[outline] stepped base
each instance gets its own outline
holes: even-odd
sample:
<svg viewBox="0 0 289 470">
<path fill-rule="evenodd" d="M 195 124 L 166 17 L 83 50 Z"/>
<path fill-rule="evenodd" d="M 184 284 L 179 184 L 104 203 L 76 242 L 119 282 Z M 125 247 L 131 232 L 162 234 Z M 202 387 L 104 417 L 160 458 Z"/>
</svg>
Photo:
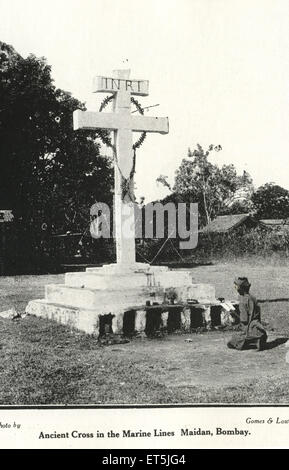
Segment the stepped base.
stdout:
<svg viewBox="0 0 289 470">
<path fill-rule="evenodd" d="M 93 310 L 76 308 L 58 304 L 50 303 L 45 300 L 31 300 L 26 307 L 26 312 L 35 316 L 55 321 L 64 325 L 70 326 L 70 327 L 84 332 L 88 334 L 92 334 L 99 335 L 99 313 Z"/>
<path fill-rule="evenodd" d="M 199 304 L 192 306 L 168 305 L 150 306 L 140 306 L 128 311 L 124 307 L 107 314 L 100 314 L 98 310 L 78 308 L 48 302 L 45 300 L 34 300 L 29 302 L 26 310 L 29 314 L 54 321 L 97 337 L 107 332 L 119 335 L 130 336 L 134 334 L 145 336 L 160 330 L 170 333 L 177 331 L 189 332 L 197 328 L 204 327 L 210 328 L 226 324 L 228 320 L 228 316 L 224 315 L 224 310 L 222 304 L 208 305 Z"/>
<path fill-rule="evenodd" d="M 196 326 L 208 325 L 215 321 L 211 317 L 214 308 L 222 309 L 215 297 L 215 287 L 208 284 L 193 284 L 191 271 L 184 271 L 170 270 L 166 267 L 153 267 L 140 263 L 132 265 L 107 265 L 100 268 L 89 268 L 83 273 L 67 273 L 65 277 L 65 284 L 55 285 L 47 285 L 45 291 L 45 299 L 30 301 L 26 309 L 27 313 L 41 317 L 54 320 L 87 333 L 98 336 L 104 333 L 105 328 L 116 334 L 136 333 L 143 333 L 151 328 L 161 328 L 173 331 L 172 325 L 178 325 L 181 329 L 188 331 Z M 218 320 L 221 324 L 221 314 L 217 314 Z M 200 320 L 198 325 L 196 321 L 197 316 Z M 179 304 L 175 308 L 172 304 Z M 197 305 L 189 305 L 197 302 Z"/>
</svg>

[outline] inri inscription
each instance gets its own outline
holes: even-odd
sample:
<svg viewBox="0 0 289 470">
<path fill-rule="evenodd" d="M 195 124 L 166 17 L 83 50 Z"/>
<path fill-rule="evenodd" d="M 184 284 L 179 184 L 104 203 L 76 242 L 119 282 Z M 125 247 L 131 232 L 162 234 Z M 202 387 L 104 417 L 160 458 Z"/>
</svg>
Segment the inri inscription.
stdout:
<svg viewBox="0 0 289 470">
<path fill-rule="evenodd" d="M 128 91 L 135 95 L 144 96 L 149 96 L 149 80 L 131 80 L 123 78 L 115 78 L 111 77 L 97 76 L 94 80 L 94 92 L 104 92 L 113 93 L 119 91 Z"/>
</svg>

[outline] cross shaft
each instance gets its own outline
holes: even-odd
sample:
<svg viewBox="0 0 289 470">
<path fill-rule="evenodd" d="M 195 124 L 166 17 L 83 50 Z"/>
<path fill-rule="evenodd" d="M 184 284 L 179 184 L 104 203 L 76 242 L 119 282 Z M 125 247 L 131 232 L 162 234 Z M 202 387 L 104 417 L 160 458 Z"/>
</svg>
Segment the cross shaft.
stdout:
<svg viewBox="0 0 289 470">
<path fill-rule="evenodd" d="M 115 195 L 114 199 L 115 211 L 115 233 L 117 252 L 117 265 L 128 266 L 135 266 L 135 229 L 133 196 L 134 186 L 132 173 L 133 165 L 133 132 L 151 132 L 165 134 L 169 132 L 168 118 L 137 116 L 131 116 L 131 95 L 148 96 L 148 81 L 136 80 L 129 80 L 129 70 L 118 70 L 115 78 L 97 77 L 94 82 L 95 92 L 106 92 L 114 94 L 113 113 L 90 112 L 77 110 L 73 113 L 74 129 L 87 129 L 91 130 L 102 129 L 107 129 L 114 132 L 114 138 L 117 163 L 114 167 L 115 175 Z M 124 192 L 124 183 L 126 187 Z"/>
</svg>

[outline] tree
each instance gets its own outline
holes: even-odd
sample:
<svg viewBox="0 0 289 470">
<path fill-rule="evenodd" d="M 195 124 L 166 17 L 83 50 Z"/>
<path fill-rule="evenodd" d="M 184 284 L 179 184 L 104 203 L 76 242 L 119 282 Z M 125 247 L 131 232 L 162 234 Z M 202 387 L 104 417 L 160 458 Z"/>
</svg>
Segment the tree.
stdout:
<svg viewBox="0 0 289 470">
<path fill-rule="evenodd" d="M 259 187 L 252 197 L 254 208 L 256 212 L 256 216 L 264 219 L 285 218 L 289 218 L 289 191 L 273 183 L 267 183 Z"/>
<path fill-rule="evenodd" d="M 248 213 L 253 212 L 253 206 L 252 197 L 254 190 L 253 181 L 249 173 L 244 170 L 243 175 L 237 178 L 237 186 L 236 190 L 229 199 L 226 200 L 223 208 L 221 209 L 220 214 L 237 214 Z"/>
<path fill-rule="evenodd" d="M 44 58 L 38 58 L 33 55 L 23 58 L 10 46 L 0 42 L 0 207 L 12 208 L 22 236 L 32 248 L 38 247 L 43 237 L 43 227 L 47 231 L 57 233 L 69 230 L 84 230 L 89 222 L 89 208 L 96 201 L 109 202 L 112 198 L 113 175 L 110 162 L 99 155 L 99 147 L 96 131 L 73 131 L 72 114 L 75 109 L 85 109 L 84 104 L 73 98 L 71 94 L 55 87 L 51 75 L 51 68 Z"/>
<path fill-rule="evenodd" d="M 182 196 L 185 201 L 196 202 L 199 204 L 199 211 L 204 223 L 208 224 L 213 217 L 220 213 L 223 208 L 227 206 L 238 188 L 249 180 L 250 176 L 246 173 L 239 177 L 233 164 L 219 166 L 210 162 L 209 158 L 212 153 L 220 151 L 222 149 L 220 145 L 216 146 L 210 145 L 206 151 L 198 144 L 195 150 L 188 149 L 188 158 L 182 160 L 181 164 L 176 173 L 175 182 L 172 191 Z M 168 185 L 165 177 L 161 176 L 158 180 L 162 183 Z"/>
</svg>

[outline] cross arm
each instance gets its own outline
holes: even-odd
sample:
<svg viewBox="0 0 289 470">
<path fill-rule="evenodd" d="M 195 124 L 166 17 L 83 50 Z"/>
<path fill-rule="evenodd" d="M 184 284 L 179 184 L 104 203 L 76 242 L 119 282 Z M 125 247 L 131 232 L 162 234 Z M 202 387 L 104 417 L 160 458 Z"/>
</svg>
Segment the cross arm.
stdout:
<svg viewBox="0 0 289 470">
<path fill-rule="evenodd" d="M 131 116 L 131 127 L 133 131 L 138 132 L 146 132 L 166 134 L 169 132 L 169 121 L 167 117 L 160 117 L 140 116 Z"/>
<path fill-rule="evenodd" d="M 169 133 L 169 123 L 167 117 L 158 117 L 136 116 L 126 115 L 115 113 L 105 113 L 76 110 L 73 114 L 74 130 L 83 129 L 95 130 L 96 129 L 105 129 L 112 130 L 129 129 L 136 132 L 151 132 L 165 134 Z"/>
<path fill-rule="evenodd" d="M 119 119 L 117 119 L 117 114 L 113 113 L 90 112 L 86 111 L 77 110 L 73 112 L 73 120 L 74 130 L 83 129 L 95 130 L 96 129 L 104 129 L 115 130 L 120 127 L 118 123 Z"/>
</svg>

